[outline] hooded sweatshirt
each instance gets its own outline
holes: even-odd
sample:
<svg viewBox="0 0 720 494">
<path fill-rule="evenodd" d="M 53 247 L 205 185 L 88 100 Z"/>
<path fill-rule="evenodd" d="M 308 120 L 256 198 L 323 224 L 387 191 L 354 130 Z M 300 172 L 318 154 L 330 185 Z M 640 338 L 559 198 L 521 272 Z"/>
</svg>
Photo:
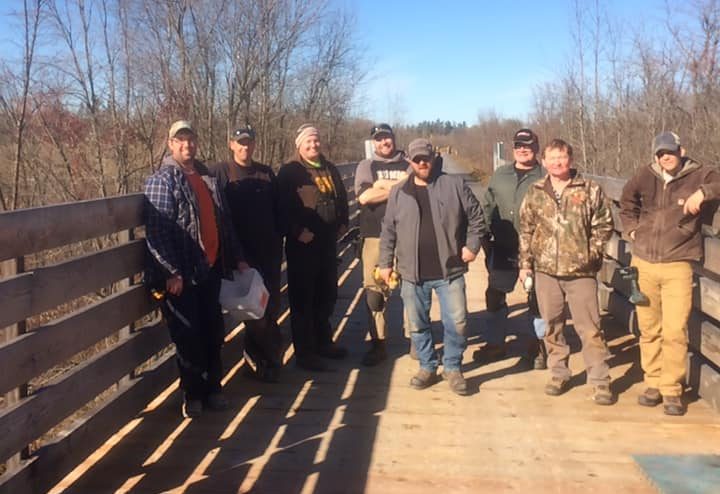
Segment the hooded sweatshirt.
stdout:
<svg viewBox="0 0 720 494">
<path fill-rule="evenodd" d="M 372 159 L 363 160 L 357 165 L 354 185 L 356 197 L 372 187 L 377 180 L 383 179 L 396 180 L 404 177 L 409 168 L 403 151 L 397 151 L 391 158 L 383 158 L 374 154 Z M 383 202 L 359 206 L 360 210 L 359 222 L 360 234 L 363 238 L 373 237 L 380 238 L 382 222 L 386 210 L 387 200 Z"/>
</svg>

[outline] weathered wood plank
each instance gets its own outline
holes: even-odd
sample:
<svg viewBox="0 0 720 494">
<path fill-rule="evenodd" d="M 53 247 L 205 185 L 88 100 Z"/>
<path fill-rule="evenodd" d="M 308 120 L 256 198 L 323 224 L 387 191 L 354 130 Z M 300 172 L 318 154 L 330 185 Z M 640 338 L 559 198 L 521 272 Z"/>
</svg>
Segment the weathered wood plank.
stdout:
<svg viewBox="0 0 720 494">
<path fill-rule="evenodd" d="M 45 445 L 23 464 L 19 471 L 0 476 L 0 494 L 39 494 L 47 492 L 79 463 L 122 427 L 162 390 L 177 378 L 177 370 L 173 353 L 162 358 L 154 368 L 120 386 L 117 392 L 78 423 L 66 434 Z"/>
<path fill-rule="evenodd" d="M 631 256 L 631 247 L 629 243 L 622 239 L 617 232 L 613 232 L 612 236 L 606 245 L 605 254 L 619 262 L 621 265 L 626 266 L 630 264 Z"/>
<path fill-rule="evenodd" d="M 9 457 L 37 438 L 102 392 L 138 365 L 146 360 L 170 343 L 168 331 L 163 323 L 159 323 L 132 334 L 126 341 L 104 352 L 98 354 L 71 371 L 58 377 L 36 393 L 24 399 L 17 405 L 0 414 L 0 437 L 4 438 L 0 445 L 0 462 Z"/>
<path fill-rule="evenodd" d="M 704 240 L 704 257 L 703 268 L 717 275 L 720 275 L 720 238 L 705 237 Z"/>
<path fill-rule="evenodd" d="M 130 288 L 126 291 L 111 296 L 98 303 L 44 325 L 9 342 L 0 347 L 0 394 L 29 380 L 57 364 L 126 326 L 138 320 L 151 311 L 155 306 L 144 287 L 140 285 Z"/>
<path fill-rule="evenodd" d="M 143 194 L 134 194 L 103 199 L 90 200 L 36 208 L 0 213 L 0 261 L 43 250 L 132 228 L 142 224 Z"/>
<path fill-rule="evenodd" d="M 622 190 L 627 180 L 613 177 L 590 175 L 586 175 L 600 184 L 606 196 L 614 201 L 619 201 L 622 193 Z"/>
<path fill-rule="evenodd" d="M 118 280 L 132 276 L 143 269 L 146 248 L 144 240 L 135 240 L 126 244 L 76 258 L 57 264 L 40 268 L 0 282 L 0 327 L 16 322 L 108 285 Z"/>
<path fill-rule="evenodd" d="M 689 356 L 688 375 L 688 383 L 697 393 L 702 398 L 710 404 L 716 411 L 720 412 L 720 372 L 709 364 L 701 355 L 694 353 Z"/>
<path fill-rule="evenodd" d="M 699 309 L 704 313 L 716 320 L 720 320 L 720 283 L 705 277 L 698 277 L 699 287 Z"/>
</svg>

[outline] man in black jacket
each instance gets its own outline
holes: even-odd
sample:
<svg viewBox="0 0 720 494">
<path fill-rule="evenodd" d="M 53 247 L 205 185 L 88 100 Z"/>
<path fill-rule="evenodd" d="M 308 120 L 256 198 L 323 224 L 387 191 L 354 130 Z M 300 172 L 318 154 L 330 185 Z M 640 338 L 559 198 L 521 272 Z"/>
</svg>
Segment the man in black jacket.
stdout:
<svg viewBox="0 0 720 494">
<path fill-rule="evenodd" d="M 219 164 L 213 169 L 229 206 L 235 231 L 249 265 L 258 270 L 269 293 L 268 304 L 263 318 L 259 320 L 249 320 L 245 322 L 245 356 L 255 367 L 254 376 L 268 382 L 276 382 L 281 364 L 282 339 L 277 323 L 280 307 L 280 279 L 282 256 L 282 238 L 279 227 L 277 179 L 271 168 L 253 160 L 256 136 L 251 126 L 240 126 L 233 131 L 229 140 L 229 146 L 234 156 L 231 161 Z"/>
</svg>

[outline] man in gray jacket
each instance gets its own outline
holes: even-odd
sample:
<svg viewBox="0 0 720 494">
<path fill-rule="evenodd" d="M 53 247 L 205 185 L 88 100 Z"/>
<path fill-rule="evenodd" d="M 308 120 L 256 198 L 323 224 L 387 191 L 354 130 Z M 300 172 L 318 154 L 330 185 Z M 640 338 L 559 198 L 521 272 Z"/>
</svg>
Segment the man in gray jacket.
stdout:
<svg viewBox="0 0 720 494">
<path fill-rule="evenodd" d="M 518 130 L 513 137 L 513 162 L 498 168 L 491 178 L 482 200 L 483 210 L 492 234 L 492 241 L 488 243 L 486 250 L 486 263 L 488 271 L 488 287 L 486 291 L 486 302 L 489 319 L 485 337 L 487 344 L 473 354 L 474 360 L 485 362 L 493 361 L 504 357 L 506 353 L 505 341 L 508 323 L 508 308 L 505 295 L 513 291 L 518 277 L 518 255 L 519 243 L 518 236 L 520 207 L 530 185 L 545 176 L 545 171 L 537 159 L 539 144 L 537 135 L 530 129 L 524 128 Z M 527 347 L 522 350 L 522 357 L 532 369 L 546 369 L 546 351 L 542 340 L 545 330 L 545 325 L 539 314 L 537 299 L 533 289 L 528 292 L 529 320 L 524 332 L 528 334 Z"/>
<path fill-rule="evenodd" d="M 431 143 L 425 139 L 416 139 L 409 144 L 408 151 L 412 172 L 409 177 L 391 188 L 381 235 L 379 265 L 383 279 L 388 283 L 393 270 L 393 260 L 397 258 L 396 268 L 402 278 L 401 294 L 412 338 L 421 367 L 410 383 L 415 389 L 423 389 L 435 383 L 438 360 L 430 327 L 430 311 L 432 291 L 436 291 L 440 304 L 444 331 L 443 376 L 449 383 L 451 390 L 460 395 L 467 395 L 467 384 L 461 372 L 462 355 L 466 347 L 466 303 L 464 274 L 468 269 L 468 263 L 475 259 L 487 230 L 482 210 L 471 190 L 464 183 L 461 177 L 441 173 Z"/>
</svg>

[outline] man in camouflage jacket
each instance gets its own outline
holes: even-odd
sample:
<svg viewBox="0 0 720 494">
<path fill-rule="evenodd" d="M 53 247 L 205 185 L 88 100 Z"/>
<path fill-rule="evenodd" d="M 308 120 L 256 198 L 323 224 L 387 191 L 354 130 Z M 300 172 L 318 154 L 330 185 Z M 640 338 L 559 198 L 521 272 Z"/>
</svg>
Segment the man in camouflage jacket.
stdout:
<svg viewBox="0 0 720 494">
<path fill-rule="evenodd" d="M 520 210 L 520 278 L 522 282 L 535 271 L 535 284 L 541 316 L 547 325 L 545 339 L 551 378 L 545 388 L 546 395 L 559 395 L 566 391 L 571 374 L 568 365 L 570 350 L 563 333 L 566 318 L 564 306 L 567 301 L 576 331 L 580 337 L 589 383 L 594 386 L 593 398 L 597 404 L 608 405 L 615 401 L 609 386 L 608 350 L 600 329 L 596 274 L 599 269 L 605 244 L 611 235 L 613 227 L 611 212 L 601 188 L 597 183 L 582 176 L 572 168 L 572 146 L 556 138 L 543 151 L 543 165 L 549 173 L 547 177 L 534 183 L 529 189 Z"/>
</svg>

